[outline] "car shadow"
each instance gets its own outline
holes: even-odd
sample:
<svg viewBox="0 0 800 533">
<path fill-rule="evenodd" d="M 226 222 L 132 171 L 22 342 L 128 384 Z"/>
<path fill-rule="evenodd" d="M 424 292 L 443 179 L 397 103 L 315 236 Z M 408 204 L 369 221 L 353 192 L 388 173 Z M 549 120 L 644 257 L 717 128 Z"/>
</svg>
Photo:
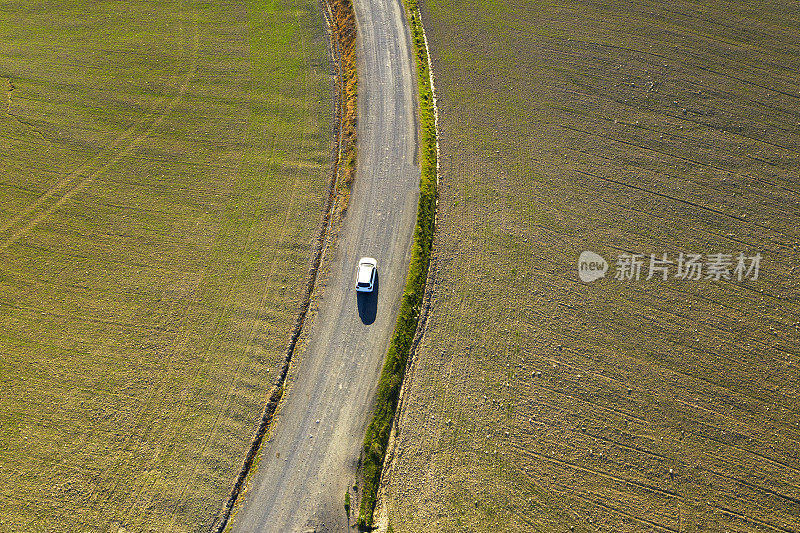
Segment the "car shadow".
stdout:
<svg viewBox="0 0 800 533">
<path fill-rule="evenodd" d="M 376 272 L 374 287 L 372 292 L 356 292 L 359 317 L 365 325 L 371 325 L 375 320 L 377 312 L 377 306 L 379 287 L 379 274 Z"/>
</svg>

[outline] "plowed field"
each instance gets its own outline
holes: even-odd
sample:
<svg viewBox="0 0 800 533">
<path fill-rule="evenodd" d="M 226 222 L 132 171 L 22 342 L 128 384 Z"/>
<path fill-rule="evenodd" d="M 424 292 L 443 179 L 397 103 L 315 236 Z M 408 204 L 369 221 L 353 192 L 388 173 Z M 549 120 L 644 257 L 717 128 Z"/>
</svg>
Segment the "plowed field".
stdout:
<svg viewBox="0 0 800 533">
<path fill-rule="evenodd" d="M 421 3 L 436 76 L 440 118 L 441 176 L 433 301 L 428 327 L 407 377 L 394 459 L 388 473 L 385 501 L 394 531 L 796 531 L 800 526 L 800 82 L 800 10 L 795 2 L 559 2 L 427 0 Z M 648 280 L 650 254 L 665 255 L 676 263 L 680 254 L 702 254 L 706 268 L 714 254 L 731 254 L 731 279 L 677 279 L 674 264 L 666 281 L 658 271 Z M 609 262 L 607 277 L 587 284 L 578 278 L 578 256 L 589 249 Z M 614 279 L 621 254 L 643 254 L 641 279 Z M 762 256 L 759 275 L 738 280 L 733 271 L 738 254 Z"/>
</svg>

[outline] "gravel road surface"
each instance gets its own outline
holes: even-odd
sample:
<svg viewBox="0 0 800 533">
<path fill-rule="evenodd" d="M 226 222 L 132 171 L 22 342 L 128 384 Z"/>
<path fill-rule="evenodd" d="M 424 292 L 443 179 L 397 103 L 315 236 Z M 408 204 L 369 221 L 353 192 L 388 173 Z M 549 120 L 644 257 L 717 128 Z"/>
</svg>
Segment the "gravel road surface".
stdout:
<svg viewBox="0 0 800 533">
<path fill-rule="evenodd" d="M 410 38 L 400 0 L 354 0 L 359 36 L 357 54 L 359 73 L 358 168 L 349 208 L 330 258 L 329 273 L 318 310 L 308 332 L 308 340 L 296 355 L 287 381 L 288 387 L 269 436 L 263 447 L 263 456 L 241 506 L 231 522 L 233 532 L 347 531 L 348 525 L 343 507 L 345 490 L 356 480 L 356 467 L 381 368 L 394 325 L 407 272 L 419 191 L 415 70 L 412 60 Z M 379 275 L 376 295 L 358 297 L 354 287 L 356 264 L 361 255 L 377 258 Z"/>
</svg>

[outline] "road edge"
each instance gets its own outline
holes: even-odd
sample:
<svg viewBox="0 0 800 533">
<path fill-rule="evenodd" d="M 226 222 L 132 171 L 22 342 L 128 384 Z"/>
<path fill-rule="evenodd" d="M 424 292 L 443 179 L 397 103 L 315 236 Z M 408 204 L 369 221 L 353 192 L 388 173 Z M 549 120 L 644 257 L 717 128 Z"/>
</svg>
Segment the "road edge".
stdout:
<svg viewBox="0 0 800 533">
<path fill-rule="evenodd" d="M 357 526 L 362 530 L 373 529 L 374 517 L 388 464 L 385 458 L 393 459 L 398 420 L 396 414 L 402 403 L 403 392 L 416 350 L 426 328 L 435 281 L 436 261 L 433 247 L 438 214 L 438 199 L 440 156 L 438 137 L 439 127 L 437 102 L 433 72 L 428 45 L 417 0 L 403 0 L 416 60 L 419 113 L 421 135 L 420 160 L 421 171 L 420 184 L 420 196 L 409 271 L 398 317 L 379 383 L 376 406 L 364 439 L 361 466 L 361 494 Z M 381 523 L 388 527 L 388 515 Z"/>
<path fill-rule="evenodd" d="M 297 343 L 303 331 L 326 244 L 331 235 L 331 229 L 336 218 L 342 216 L 347 204 L 347 190 L 355 177 L 357 96 L 357 75 L 355 57 L 356 28 L 352 0 L 319 0 L 320 12 L 325 20 L 328 48 L 333 81 L 334 118 L 332 122 L 333 144 L 331 151 L 331 168 L 318 236 L 307 277 L 306 287 L 278 375 L 274 381 L 241 468 L 220 512 L 208 528 L 211 533 L 223 533 L 228 526 L 255 466 L 263 440 L 269 430 L 276 411 L 282 397 L 286 380 Z"/>
<path fill-rule="evenodd" d="M 438 101 L 429 46 L 417 0 L 413 1 L 417 11 L 415 15 L 421 30 L 427 58 L 430 90 L 431 90 L 435 135 L 436 165 L 436 185 L 437 191 L 434 210 L 434 231 L 431 246 L 431 257 L 422 308 L 418 324 L 409 354 L 406 372 L 400 388 L 398 405 L 392 426 L 380 479 L 373 516 L 373 523 L 376 533 L 387 533 L 392 531 L 386 497 L 386 493 L 396 457 L 397 442 L 396 438 L 406 401 L 409 387 L 413 381 L 418 346 L 427 332 L 428 323 L 438 271 L 438 258 L 436 252 L 436 229 L 438 225 L 439 206 L 440 160 Z"/>
</svg>

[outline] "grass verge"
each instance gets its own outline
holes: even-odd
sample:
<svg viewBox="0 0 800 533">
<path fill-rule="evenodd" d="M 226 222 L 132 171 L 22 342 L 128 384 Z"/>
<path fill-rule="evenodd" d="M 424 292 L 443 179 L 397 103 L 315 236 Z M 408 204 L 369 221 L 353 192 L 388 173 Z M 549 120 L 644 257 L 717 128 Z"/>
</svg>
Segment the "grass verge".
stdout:
<svg viewBox="0 0 800 533">
<path fill-rule="evenodd" d="M 363 447 L 362 478 L 363 489 L 357 525 L 362 529 L 371 527 L 378 488 L 393 418 L 396 410 L 409 352 L 416 329 L 424 295 L 429 266 L 435 219 L 437 166 L 436 131 L 433 90 L 424 33 L 416 0 L 405 0 L 412 36 L 417 68 L 420 110 L 421 142 L 421 160 L 420 197 L 408 276 L 397 321 L 379 382 L 376 405 L 372 419 L 366 431 Z"/>
</svg>

